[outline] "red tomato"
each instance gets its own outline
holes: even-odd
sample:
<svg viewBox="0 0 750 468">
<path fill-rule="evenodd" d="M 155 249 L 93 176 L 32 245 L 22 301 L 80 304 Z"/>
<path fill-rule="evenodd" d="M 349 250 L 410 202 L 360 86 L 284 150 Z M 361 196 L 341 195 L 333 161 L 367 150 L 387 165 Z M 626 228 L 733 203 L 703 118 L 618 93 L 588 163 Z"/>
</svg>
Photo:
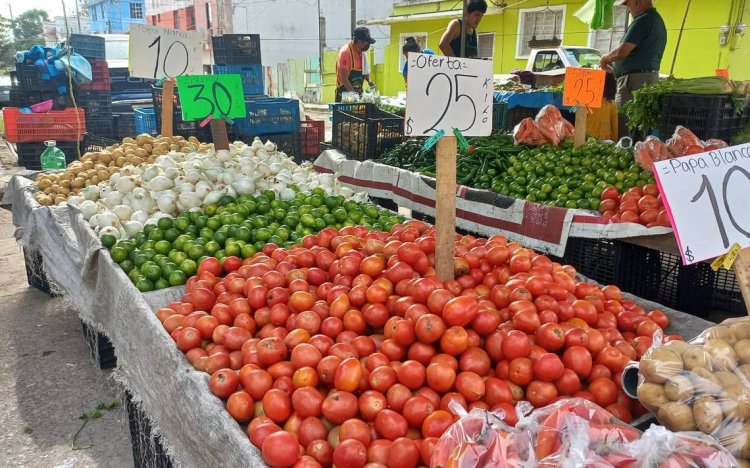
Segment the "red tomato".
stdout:
<svg viewBox="0 0 750 468">
<path fill-rule="evenodd" d="M 657 331 L 661 331 L 661 327 L 653 320 L 650 318 L 646 318 L 648 319 L 643 320 L 638 323 L 635 331 L 638 336 L 647 336 L 652 337 Z"/>
<path fill-rule="evenodd" d="M 610 211 L 614 211 L 617 209 L 618 205 L 618 201 L 614 199 L 603 199 L 600 203 L 599 209 L 600 213 L 605 213 Z"/>
<path fill-rule="evenodd" d="M 534 378 L 546 382 L 552 382 L 557 380 L 562 377 L 565 369 L 565 367 L 563 363 L 557 355 L 553 353 L 545 353 L 534 362 L 533 367 Z"/>
<path fill-rule="evenodd" d="M 408 422 L 402 415 L 390 409 L 385 409 L 376 415 L 375 424 L 375 428 L 380 435 L 389 440 L 395 440 L 406 435 L 408 431 Z"/>
<path fill-rule="evenodd" d="M 669 323 L 669 318 L 663 311 L 659 310 L 653 310 L 646 314 L 650 319 L 654 321 L 658 326 L 664 330 L 668 329 Z"/>
<path fill-rule="evenodd" d="M 448 301 L 444 307 L 442 313 L 442 318 L 447 326 L 466 326 L 472 321 L 478 312 L 479 308 L 478 301 L 474 298 L 466 296 L 460 296 Z"/>
<path fill-rule="evenodd" d="M 602 200 L 610 199 L 614 200 L 618 200 L 620 196 L 619 192 L 618 191 L 615 187 L 611 186 L 609 187 L 608 187 L 601 193 L 600 198 Z"/>
<path fill-rule="evenodd" d="M 591 353 L 585 348 L 581 346 L 573 346 L 565 350 L 563 357 L 563 362 L 567 368 L 572 370 L 581 378 L 586 378 L 591 371 L 593 365 Z"/>
<path fill-rule="evenodd" d="M 221 369 L 212 373 L 210 378 L 209 385 L 211 392 L 220 398 L 228 398 L 231 394 L 235 392 L 240 382 L 239 375 L 234 371 L 230 369 Z"/>
<path fill-rule="evenodd" d="M 539 408 L 547 405 L 553 402 L 558 397 L 558 391 L 553 383 L 535 380 L 529 383 L 525 393 L 527 400 L 535 407 Z"/>
<path fill-rule="evenodd" d="M 333 461 L 336 466 L 345 467 L 363 467 L 367 462 L 367 448 L 361 441 L 354 439 L 348 439 L 340 442 L 340 444 L 333 450 Z"/>
<path fill-rule="evenodd" d="M 262 444 L 262 453 L 263 459 L 270 467 L 289 467 L 295 464 L 301 455 L 301 448 L 294 434 L 284 431 L 277 431 L 267 436 Z"/>
<path fill-rule="evenodd" d="M 563 373 L 562 377 L 555 381 L 555 385 L 560 395 L 566 395 L 570 396 L 582 390 L 582 385 L 580 379 L 576 373 L 571 369 L 566 368 Z"/>
<path fill-rule="evenodd" d="M 536 311 L 527 308 L 513 315 L 512 322 L 516 329 L 528 334 L 532 334 L 536 332 L 541 323 L 540 318 Z M 518 304 L 520 302 L 526 302 L 535 308 L 532 303 L 525 301 L 518 301 L 510 305 L 512 310 L 514 304 Z"/>
<path fill-rule="evenodd" d="M 523 357 L 518 357 L 510 361 L 508 373 L 509 380 L 517 385 L 522 386 L 528 385 L 533 379 L 533 364 L 530 359 Z"/>
<path fill-rule="evenodd" d="M 555 323 L 545 323 L 539 327 L 535 334 L 536 340 L 536 344 L 542 347 L 548 351 L 552 351 L 553 352 L 559 350 L 565 343 L 565 332 L 559 324 Z"/>
<path fill-rule="evenodd" d="M 594 397 L 596 403 L 600 406 L 605 407 L 617 401 L 618 393 L 618 389 L 616 384 L 610 379 L 602 377 L 591 380 L 588 386 L 588 390 Z"/>
<path fill-rule="evenodd" d="M 502 352 L 505 359 L 511 360 L 529 355 L 531 343 L 527 334 L 518 330 L 512 330 L 503 338 L 501 346 Z"/>
</svg>

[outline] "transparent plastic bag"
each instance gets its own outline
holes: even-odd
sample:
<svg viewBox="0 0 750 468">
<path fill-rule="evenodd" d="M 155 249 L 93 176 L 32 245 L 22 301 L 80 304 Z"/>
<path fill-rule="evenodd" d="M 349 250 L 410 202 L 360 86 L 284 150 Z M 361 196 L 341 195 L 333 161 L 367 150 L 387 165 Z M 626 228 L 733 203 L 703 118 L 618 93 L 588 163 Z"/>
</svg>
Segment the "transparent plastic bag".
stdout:
<svg viewBox="0 0 750 468">
<path fill-rule="evenodd" d="M 635 150 L 634 155 L 635 162 L 645 171 L 652 172 L 654 162 L 672 158 L 671 155 L 666 145 L 656 137 L 652 136 L 648 136 L 643 142 L 636 143 L 634 149 Z"/>
<path fill-rule="evenodd" d="M 715 438 L 736 457 L 745 462 L 750 462 L 750 317 L 730 319 L 709 328 L 689 342 L 671 341 L 663 345 L 659 337 L 655 337 L 654 346 L 643 355 L 639 364 L 639 381 L 637 392 L 640 402 L 657 416 L 658 420 L 669 429 L 675 431 L 700 431 Z"/>
<path fill-rule="evenodd" d="M 520 419 L 516 426 L 520 430 L 527 431 L 534 442 L 534 452 L 538 460 L 543 460 L 560 451 L 563 446 L 563 437 L 566 431 L 569 415 L 573 415 L 583 419 L 588 423 L 587 431 L 588 437 L 588 449 L 592 452 L 591 456 L 596 455 L 606 461 L 609 454 L 616 452 L 627 443 L 638 439 L 642 432 L 618 419 L 608 411 L 589 401 L 581 398 L 568 398 L 535 410 L 527 416 Z"/>
<path fill-rule="evenodd" d="M 563 416 L 563 426 L 561 430 L 561 446 L 559 450 L 538 462 L 538 468 L 576 468 L 580 467 L 593 468 L 612 468 L 616 466 L 606 460 L 590 448 L 591 441 L 590 432 L 590 422 L 572 413 L 568 413 Z"/>
<path fill-rule="evenodd" d="M 431 468 L 472 468 L 481 466 L 530 468 L 536 466 L 531 441 L 528 434 L 511 427 L 503 422 L 504 413 L 500 412 L 495 413 L 474 407 L 468 414 L 458 402 L 452 401 L 449 408 L 461 418 L 449 427 L 440 438 L 435 448 L 430 464 Z"/>
<path fill-rule="evenodd" d="M 535 121 L 543 137 L 552 145 L 557 146 L 568 137 L 572 135 L 572 125 L 563 118 L 558 108 L 553 105 L 546 105 L 540 110 L 535 119 Z"/>
<path fill-rule="evenodd" d="M 677 126 L 672 137 L 666 141 L 667 148 L 677 157 L 692 154 L 696 154 L 703 151 L 703 144 L 699 138 L 690 130 L 683 126 Z"/>
<path fill-rule="evenodd" d="M 516 145 L 523 144 L 531 146 L 540 146 L 548 142 L 541 133 L 539 128 L 532 118 L 525 118 L 514 127 L 513 136 L 514 134 L 514 141 Z"/>
</svg>

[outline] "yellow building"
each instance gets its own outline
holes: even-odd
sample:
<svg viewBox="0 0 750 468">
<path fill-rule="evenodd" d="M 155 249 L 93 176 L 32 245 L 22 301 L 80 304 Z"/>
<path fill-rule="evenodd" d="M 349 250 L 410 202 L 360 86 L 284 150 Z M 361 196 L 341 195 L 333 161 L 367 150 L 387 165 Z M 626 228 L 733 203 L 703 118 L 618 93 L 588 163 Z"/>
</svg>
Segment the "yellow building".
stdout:
<svg viewBox="0 0 750 468">
<path fill-rule="evenodd" d="M 554 36 L 562 39 L 562 45 L 594 47 L 605 53 L 618 44 L 630 19 L 626 7 L 615 7 L 615 28 L 609 30 L 593 31 L 573 14 L 584 4 L 585 0 L 488 0 L 489 9 L 478 28 L 480 56 L 493 59 L 495 73 L 506 73 L 525 67 L 529 51 L 528 43 L 535 35 L 537 39 L 550 39 Z M 654 5 L 664 18 L 668 32 L 668 40 L 661 68 L 662 73 L 670 74 L 683 19 L 685 23 L 674 68 L 674 75 L 678 77 L 712 76 L 717 68 L 728 68 L 732 79 L 750 79 L 750 45 L 743 41 L 745 23 L 750 23 L 750 2 L 746 5 L 746 0 L 693 0 L 685 18 L 688 0 L 654 0 Z M 425 46 L 439 53 L 438 42 L 449 21 L 460 16 L 462 2 L 458 0 L 404 0 L 396 2 L 391 17 L 366 22 L 370 28 L 386 24 L 391 26 L 391 42 L 386 47 L 384 64 L 374 67 L 373 76 L 382 94 L 392 96 L 405 89 L 401 71 L 403 60 L 401 48 L 406 38 L 412 36 Z"/>
</svg>

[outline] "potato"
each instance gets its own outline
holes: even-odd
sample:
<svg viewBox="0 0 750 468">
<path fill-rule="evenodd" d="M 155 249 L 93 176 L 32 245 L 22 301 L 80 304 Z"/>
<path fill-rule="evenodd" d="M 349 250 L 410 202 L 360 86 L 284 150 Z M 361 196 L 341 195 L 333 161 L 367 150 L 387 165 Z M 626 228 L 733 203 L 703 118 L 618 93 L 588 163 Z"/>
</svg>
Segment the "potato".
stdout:
<svg viewBox="0 0 750 468">
<path fill-rule="evenodd" d="M 741 339 L 734 344 L 733 347 L 737 355 L 740 364 L 750 364 L 750 339 Z"/>
<path fill-rule="evenodd" d="M 644 383 L 637 387 L 637 395 L 640 402 L 648 409 L 653 412 L 655 412 L 663 405 L 670 402 L 665 393 L 664 386 L 653 383 Z"/>
<path fill-rule="evenodd" d="M 658 419 L 668 428 L 674 431 L 688 431 L 696 429 L 695 421 L 691 407 L 684 403 L 676 402 L 669 402 L 665 404 L 658 410 L 657 415 Z"/>
<path fill-rule="evenodd" d="M 750 433 L 748 424 L 740 420 L 728 421 L 725 420 L 723 423 L 713 435 L 718 440 L 720 444 L 726 448 L 735 456 L 739 456 L 744 452 L 745 458 L 749 458 L 750 440 L 748 436 Z"/>
<path fill-rule="evenodd" d="M 688 375 L 694 385 L 695 393 L 699 394 L 716 395 L 722 391 L 722 387 L 718 380 L 714 375 L 714 374 L 705 368 L 697 367 L 692 369 L 692 370 Z"/>
<path fill-rule="evenodd" d="M 692 399 L 694 392 L 694 386 L 691 380 L 687 376 L 679 375 L 668 379 L 664 385 L 664 392 L 667 398 L 673 401 L 686 402 L 690 401 Z"/>
<path fill-rule="evenodd" d="M 731 344 L 724 340 L 720 339 L 708 339 L 704 345 L 704 347 L 709 353 L 712 356 L 714 364 L 718 364 L 718 368 L 732 371 L 738 364 L 738 356 Z M 718 369 L 715 365 L 713 369 Z"/>
<path fill-rule="evenodd" d="M 743 386 L 750 388 L 750 365 L 741 365 L 736 369 L 736 374 L 743 384 Z"/>
<path fill-rule="evenodd" d="M 664 383 L 666 379 L 681 373 L 683 369 L 683 362 L 680 356 L 665 347 L 661 347 L 655 349 L 642 358 L 639 365 L 639 370 L 647 382 L 660 383 Z"/>
<path fill-rule="evenodd" d="M 741 460 L 737 460 L 739 468 L 750 468 L 750 462 L 740 459 Z"/>
<path fill-rule="evenodd" d="M 725 371 L 714 371 L 714 376 L 718 381 L 723 388 L 725 389 L 733 387 L 737 387 L 742 390 L 742 384 L 738 376 L 731 372 Z"/>
<path fill-rule="evenodd" d="M 711 356 L 706 350 L 698 346 L 690 346 L 682 355 L 685 370 L 689 371 L 697 367 L 711 370 Z"/>
<path fill-rule="evenodd" d="M 737 321 L 737 322 L 730 325 L 729 328 L 737 340 L 750 339 L 750 320 L 744 318 Z"/>
<path fill-rule="evenodd" d="M 699 430 L 707 434 L 712 434 L 720 425 L 724 418 L 721 406 L 710 396 L 704 396 L 697 399 L 693 406 L 693 414 L 696 425 Z"/>
<path fill-rule="evenodd" d="M 704 333 L 705 338 L 710 339 L 719 339 L 725 341 L 731 345 L 733 345 L 737 340 L 731 329 L 727 326 L 723 325 L 717 325 L 707 329 Z"/>
<path fill-rule="evenodd" d="M 684 352 L 691 348 L 689 344 L 683 341 L 676 340 L 668 343 L 664 346 L 667 350 L 668 349 L 673 352 L 679 356 L 682 356 Z"/>
</svg>

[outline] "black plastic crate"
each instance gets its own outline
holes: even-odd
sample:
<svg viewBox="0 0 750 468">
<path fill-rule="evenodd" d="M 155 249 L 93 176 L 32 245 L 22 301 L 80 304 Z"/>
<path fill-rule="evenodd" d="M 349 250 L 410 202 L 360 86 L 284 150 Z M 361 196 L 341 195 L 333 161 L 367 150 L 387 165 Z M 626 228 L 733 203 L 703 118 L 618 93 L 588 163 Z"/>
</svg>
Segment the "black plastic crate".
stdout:
<svg viewBox="0 0 750 468">
<path fill-rule="evenodd" d="M 507 110 L 507 115 L 505 121 L 505 126 L 501 130 L 512 131 L 516 125 L 526 118 L 535 118 L 540 109 L 521 106 L 516 106 Z"/>
<path fill-rule="evenodd" d="M 110 146 L 114 144 L 119 144 L 120 142 L 116 140 L 99 136 L 91 133 L 86 133 L 81 143 L 81 154 L 84 154 L 88 152 L 96 152 L 101 151 Z"/>
<path fill-rule="evenodd" d="M 34 251 L 24 247 L 23 252 L 28 284 L 33 287 L 45 293 L 51 297 L 55 297 L 59 294 L 54 293 L 46 276 L 43 270 L 43 260 L 41 255 L 38 251 Z"/>
<path fill-rule="evenodd" d="M 72 101 L 69 94 L 59 94 L 53 91 L 24 91 L 18 87 L 12 87 L 9 93 L 9 106 L 14 107 L 25 108 L 49 100 L 53 100 L 53 110 L 62 110 L 72 106 Z"/>
<path fill-rule="evenodd" d="M 334 147 L 357 160 L 366 160 L 375 159 L 392 147 L 402 142 L 404 138 L 403 129 L 403 117 L 383 111 L 374 104 L 368 103 L 364 104 L 337 104 L 333 106 L 333 130 L 332 143 Z"/>
<path fill-rule="evenodd" d="M 283 133 L 256 135 L 232 134 L 229 141 L 238 140 L 247 143 L 248 145 L 252 143 L 255 137 L 257 137 L 264 143 L 270 141 L 276 144 L 278 151 L 283 152 L 289 156 L 293 156 L 295 161 L 299 163 L 303 160 L 301 159 L 300 140 L 300 135 L 298 131 L 293 133 Z"/>
<path fill-rule="evenodd" d="M 97 60 L 98 59 L 106 59 L 105 48 L 105 39 L 101 37 L 89 35 L 77 34 L 70 34 L 70 43 L 75 53 L 77 53 L 87 59 Z"/>
<path fill-rule="evenodd" d="M 111 91 L 114 93 L 150 93 L 154 80 L 142 78 L 131 77 L 127 68 L 110 68 L 110 77 Z"/>
<path fill-rule="evenodd" d="M 133 397 L 130 393 L 126 391 L 124 405 L 128 415 L 130 433 L 134 464 L 134 468 L 173 468 L 172 462 L 165 450 L 161 441 L 161 437 L 154 434 L 150 421 L 146 413 L 142 410 L 140 406 L 133 401 Z"/>
<path fill-rule="evenodd" d="M 115 355 L 114 347 L 108 337 L 102 333 L 98 332 L 81 321 L 83 330 L 84 338 L 92 356 L 97 363 L 100 369 L 104 370 L 116 367 L 117 363 L 117 359 Z"/>
<path fill-rule="evenodd" d="M 737 100 L 743 106 L 738 114 L 734 99 L 729 95 L 699 95 L 674 93 L 663 96 L 662 101 L 662 112 L 659 133 L 663 140 L 671 137 L 677 126 L 681 125 L 689 129 L 702 140 L 716 138 L 728 141 L 750 121 L 750 100 L 746 99 Z"/>
<path fill-rule="evenodd" d="M 24 167 L 29 170 L 42 170 L 40 156 L 47 147 L 43 142 L 33 143 L 19 143 L 15 146 L 18 157 L 18 165 Z M 56 142 L 56 146 L 64 153 L 68 164 L 78 159 L 78 149 L 77 142 Z"/>
<path fill-rule="evenodd" d="M 173 108 L 173 135 L 186 137 L 195 136 L 200 142 L 208 142 L 212 141 L 211 137 L 210 124 L 200 128 L 200 121 L 184 121 L 182 118 L 182 112 L 179 103 L 179 94 L 176 87 L 174 91 Z M 162 119 L 163 87 L 152 86 L 153 106 L 156 119 L 157 134 L 162 134 L 161 117 Z M 130 135 L 135 136 L 135 128 L 134 115 L 130 114 L 133 130 Z"/>
<path fill-rule="evenodd" d="M 125 112 L 123 113 L 113 113 L 114 138 L 118 140 L 128 137 L 136 137 L 136 131 L 134 117 L 134 112 Z"/>
<path fill-rule="evenodd" d="M 114 136 L 113 122 L 111 117 L 107 118 L 86 119 L 86 125 L 87 133 L 90 133 L 99 137 L 108 138 L 113 138 Z"/>
<path fill-rule="evenodd" d="M 111 118 L 112 112 L 112 103 L 111 92 L 107 91 L 78 91 L 76 94 L 76 103 L 79 107 L 85 109 L 87 117 L 93 117 L 97 119 Z"/>
<path fill-rule="evenodd" d="M 55 91 L 56 87 L 50 79 L 43 79 L 40 69 L 35 64 L 17 63 L 15 73 L 11 75 L 12 84 L 17 85 L 22 91 Z"/>
<path fill-rule="evenodd" d="M 246 64 L 250 65 L 262 63 L 261 58 L 260 35 L 256 34 L 225 34 L 220 36 L 212 36 L 212 45 L 214 57 L 214 63 L 218 65 L 227 65 Z"/>
</svg>

